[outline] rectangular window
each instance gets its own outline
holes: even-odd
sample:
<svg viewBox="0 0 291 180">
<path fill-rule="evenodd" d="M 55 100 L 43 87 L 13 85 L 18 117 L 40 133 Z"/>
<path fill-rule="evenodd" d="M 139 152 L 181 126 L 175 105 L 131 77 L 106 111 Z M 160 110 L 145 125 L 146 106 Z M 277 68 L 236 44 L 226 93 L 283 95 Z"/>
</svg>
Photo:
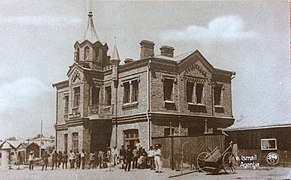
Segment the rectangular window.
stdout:
<svg viewBox="0 0 291 180">
<path fill-rule="evenodd" d="M 110 104 L 111 106 L 111 86 L 107 86 L 109 87 L 105 87 L 105 104 L 109 106 Z"/>
<path fill-rule="evenodd" d="M 132 148 L 139 142 L 139 134 L 137 129 L 127 129 L 129 130 L 124 130 L 124 144 L 126 146 L 124 147 L 129 146 Z"/>
<path fill-rule="evenodd" d="M 195 88 L 196 98 L 196 103 L 199 104 L 203 104 L 203 94 L 204 84 L 197 83 Z"/>
<path fill-rule="evenodd" d="M 170 132 L 170 128 L 165 128 L 164 131 L 164 136 L 167 136 L 174 135 L 174 128 L 172 128 L 172 132 Z"/>
<path fill-rule="evenodd" d="M 261 150 L 277 150 L 277 143 L 276 138 L 270 138 L 266 139 L 261 139 Z"/>
<path fill-rule="evenodd" d="M 215 85 L 214 88 L 214 105 L 218 105 L 217 106 L 221 105 L 221 101 L 222 97 L 221 99 L 222 93 L 222 86 L 220 85 Z"/>
<path fill-rule="evenodd" d="M 164 100 L 167 101 L 173 101 L 173 79 L 164 79 L 164 85 L 163 83 L 164 93 Z"/>
<path fill-rule="evenodd" d="M 129 82 L 125 82 L 127 83 L 123 83 L 124 93 L 123 99 L 123 103 L 129 103 L 130 101 L 130 86 Z"/>
<path fill-rule="evenodd" d="M 68 151 L 68 134 L 64 134 L 64 151 Z"/>
<path fill-rule="evenodd" d="M 193 91 L 194 83 L 189 82 L 188 81 L 186 86 L 187 92 L 186 91 L 187 94 L 187 102 L 193 102 Z"/>
<path fill-rule="evenodd" d="M 69 104 L 69 97 L 67 94 L 64 98 L 64 110 L 65 114 L 68 114 Z"/>
<path fill-rule="evenodd" d="M 92 105 L 98 105 L 99 103 L 99 88 L 93 87 L 92 88 Z"/>
<path fill-rule="evenodd" d="M 74 107 L 78 107 L 80 103 L 80 87 L 76 87 L 75 89 L 74 87 Z"/>
<path fill-rule="evenodd" d="M 78 150 L 78 142 L 79 144 L 78 134 L 79 133 L 76 132 L 72 133 L 72 140 L 73 144 L 72 142 L 73 147 L 72 148 L 73 152 L 77 152 Z"/>
<path fill-rule="evenodd" d="M 137 102 L 138 100 L 138 95 L 139 91 L 138 82 L 137 80 L 133 81 L 132 82 L 132 102 Z"/>
</svg>

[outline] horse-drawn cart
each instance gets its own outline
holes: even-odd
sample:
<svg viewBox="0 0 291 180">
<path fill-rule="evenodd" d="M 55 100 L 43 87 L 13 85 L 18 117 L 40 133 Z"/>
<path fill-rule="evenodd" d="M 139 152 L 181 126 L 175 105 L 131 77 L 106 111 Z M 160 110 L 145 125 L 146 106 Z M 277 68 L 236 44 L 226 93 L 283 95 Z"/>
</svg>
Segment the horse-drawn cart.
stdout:
<svg viewBox="0 0 291 180">
<path fill-rule="evenodd" d="M 212 150 L 208 149 L 208 152 L 204 152 L 200 153 L 197 157 L 197 166 L 200 171 L 205 172 L 214 173 L 218 173 L 222 170 L 223 170 L 227 173 L 233 173 L 235 169 L 235 164 L 236 164 L 234 155 L 231 153 L 232 141 L 228 147 L 227 147 L 225 151 L 221 153 L 219 149 L 216 146 L 216 148 Z"/>
</svg>

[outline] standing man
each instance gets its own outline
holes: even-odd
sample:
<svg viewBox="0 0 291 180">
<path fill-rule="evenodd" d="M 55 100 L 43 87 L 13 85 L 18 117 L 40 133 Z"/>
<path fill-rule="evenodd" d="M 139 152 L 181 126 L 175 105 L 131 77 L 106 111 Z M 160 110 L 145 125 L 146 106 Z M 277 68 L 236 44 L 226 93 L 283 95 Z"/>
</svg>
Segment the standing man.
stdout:
<svg viewBox="0 0 291 180">
<path fill-rule="evenodd" d="M 161 154 L 160 146 L 157 144 L 155 146 L 155 154 L 154 152 L 155 158 L 154 156 L 155 163 L 155 167 L 156 171 L 154 172 L 158 173 L 162 173 L 161 169 L 162 169 Z"/>
<path fill-rule="evenodd" d="M 74 169 L 75 159 L 75 155 L 73 151 L 71 150 L 70 149 L 69 159 L 70 165 L 70 169 Z"/>
<path fill-rule="evenodd" d="M 65 169 L 63 168 L 67 169 L 68 156 L 67 151 L 64 151 L 64 153 L 62 157 L 62 169 Z"/>
<path fill-rule="evenodd" d="M 156 169 L 154 167 L 155 162 L 154 161 L 155 152 L 152 146 L 150 146 L 150 148 L 148 152 L 149 164 L 151 170 L 152 170 Z"/>
<path fill-rule="evenodd" d="M 58 159 L 58 155 L 56 150 L 55 149 L 52 155 L 52 170 L 53 170 L 55 166 L 55 170 L 57 167 Z"/>
<path fill-rule="evenodd" d="M 132 152 L 133 154 L 133 169 L 136 168 L 137 168 L 138 155 L 138 151 L 136 146 L 134 146 L 134 148 Z"/>
<path fill-rule="evenodd" d="M 91 151 L 89 155 L 89 169 L 92 168 L 96 167 L 95 166 L 95 154 Z"/>
<path fill-rule="evenodd" d="M 80 169 L 81 159 L 81 155 L 78 150 L 77 150 L 75 154 L 75 160 L 76 164 L 75 169 Z"/>
<path fill-rule="evenodd" d="M 128 147 L 126 153 L 125 158 L 126 162 L 125 171 L 128 171 L 126 170 L 130 171 L 132 158 L 133 158 L 133 155 L 131 150 L 130 147 Z"/>
<path fill-rule="evenodd" d="M 114 166 L 118 165 L 117 164 L 118 150 L 115 146 L 112 150 L 112 157 Z"/>
<path fill-rule="evenodd" d="M 124 162 L 125 159 L 125 156 L 126 152 L 123 144 L 122 147 L 120 150 L 119 155 L 119 159 L 122 166 L 122 169 L 124 169 L 125 160 Z"/>
<path fill-rule="evenodd" d="M 42 167 L 42 171 L 45 169 L 47 172 L 47 168 L 49 155 L 47 151 L 44 151 L 44 153 L 42 157 L 43 164 Z"/>
<path fill-rule="evenodd" d="M 31 151 L 28 158 L 29 164 L 29 170 L 33 170 L 34 164 L 34 157 L 35 159 L 33 151 Z"/>
<path fill-rule="evenodd" d="M 62 161 L 63 156 L 62 151 L 59 151 L 57 158 L 57 165 L 58 163 L 57 167 L 60 168 Z"/>
<path fill-rule="evenodd" d="M 85 158 L 86 154 L 83 148 L 82 151 L 80 155 L 81 157 L 81 161 L 82 169 L 86 168 L 85 167 Z"/>
</svg>

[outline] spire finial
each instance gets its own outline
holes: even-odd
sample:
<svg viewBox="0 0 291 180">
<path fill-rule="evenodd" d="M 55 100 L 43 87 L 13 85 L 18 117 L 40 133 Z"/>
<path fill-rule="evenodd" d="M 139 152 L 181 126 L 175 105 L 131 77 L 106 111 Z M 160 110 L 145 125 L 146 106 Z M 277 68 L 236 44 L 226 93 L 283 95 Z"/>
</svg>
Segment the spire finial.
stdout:
<svg viewBox="0 0 291 180">
<path fill-rule="evenodd" d="M 95 29 L 93 21 L 92 4 L 92 0 L 89 0 L 89 5 L 88 20 L 87 27 L 84 37 L 84 41 L 87 40 L 88 40 L 92 43 L 94 43 L 98 41 L 100 41 L 100 39 L 99 39 Z"/>
<path fill-rule="evenodd" d="M 120 60 L 119 54 L 118 51 L 116 44 L 116 36 L 114 36 L 114 48 L 111 60 Z"/>
<path fill-rule="evenodd" d="M 90 13 L 91 11 L 92 13 L 92 0 L 89 0 L 89 9 L 88 7 Z"/>
</svg>

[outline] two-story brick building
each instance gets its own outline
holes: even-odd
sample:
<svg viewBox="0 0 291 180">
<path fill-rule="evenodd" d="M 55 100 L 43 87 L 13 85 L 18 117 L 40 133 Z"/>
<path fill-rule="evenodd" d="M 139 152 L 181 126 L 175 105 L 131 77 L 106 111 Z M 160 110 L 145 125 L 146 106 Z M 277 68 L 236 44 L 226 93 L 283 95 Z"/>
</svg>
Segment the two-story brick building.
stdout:
<svg viewBox="0 0 291 180">
<path fill-rule="evenodd" d="M 94 28 L 91 11 L 88 16 L 88 26 L 84 41 L 75 43 L 75 58 L 67 73 L 68 79 L 64 81 L 53 84 L 56 89 L 56 144 L 57 150 L 79 150 L 94 151 L 98 149 L 103 149 L 109 146 L 133 145 L 138 141 L 147 149 L 151 143 L 153 137 L 167 136 L 171 133 L 179 135 L 193 136 L 214 133 L 218 133 L 217 129 L 227 127 L 233 124 L 232 105 L 231 81 L 235 73 L 215 68 L 208 62 L 198 50 L 175 56 L 173 47 L 165 46 L 160 47 L 160 55 L 155 55 L 154 42 L 145 40 L 140 42 L 141 50 L 139 60 L 126 59 L 121 63 L 116 45 L 114 48 L 112 57 L 107 55 L 108 47 L 106 43 L 101 43 Z"/>
</svg>

